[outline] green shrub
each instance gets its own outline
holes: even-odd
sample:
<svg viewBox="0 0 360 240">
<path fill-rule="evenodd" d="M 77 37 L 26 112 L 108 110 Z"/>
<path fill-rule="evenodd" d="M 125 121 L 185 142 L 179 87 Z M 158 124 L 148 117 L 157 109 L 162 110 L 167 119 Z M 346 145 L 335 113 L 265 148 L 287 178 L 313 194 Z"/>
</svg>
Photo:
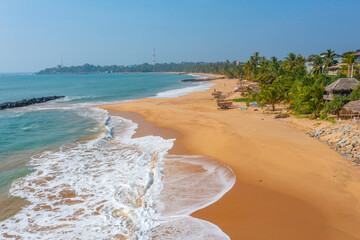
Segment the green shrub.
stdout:
<svg viewBox="0 0 360 240">
<path fill-rule="evenodd" d="M 328 113 L 332 113 L 338 115 L 341 109 L 348 101 L 347 97 L 345 96 L 341 97 L 337 96 L 335 96 L 333 100 L 329 101 L 324 108 L 324 112 L 328 114 Z"/>
<path fill-rule="evenodd" d="M 236 99 L 232 99 L 233 102 L 241 102 L 245 101 L 246 102 L 250 101 L 250 98 L 240 98 Z"/>
<path fill-rule="evenodd" d="M 360 84 L 356 86 L 356 87 L 352 92 L 349 98 L 351 102 L 352 101 L 360 100 Z"/>
<path fill-rule="evenodd" d="M 324 120 L 327 119 L 327 113 L 325 112 L 323 112 L 320 117 L 320 119 Z"/>
</svg>

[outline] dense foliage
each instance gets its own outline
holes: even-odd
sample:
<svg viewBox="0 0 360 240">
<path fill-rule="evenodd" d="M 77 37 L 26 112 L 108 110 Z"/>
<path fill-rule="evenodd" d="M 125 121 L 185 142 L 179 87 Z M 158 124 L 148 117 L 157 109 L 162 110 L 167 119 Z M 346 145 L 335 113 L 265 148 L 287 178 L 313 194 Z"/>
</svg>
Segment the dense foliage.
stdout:
<svg viewBox="0 0 360 240">
<path fill-rule="evenodd" d="M 203 62 L 199 62 L 165 63 L 158 63 L 154 65 L 146 63 L 138 65 L 124 66 L 114 65 L 108 66 L 104 66 L 85 64 L 81 66 L 75 66 L 67 67 L 59 66 L 52 68 L 48 68 L 37 73 L 40 74 L 73 74 L 96 73 L 123 73 L 127 72 L 131 73 L 138 72 L 190 72 L 205 73 L 224 74 L 228 77 L 240 77 L 242 67 L 240 65 L 236 66 L 236 63 L 231 64 L 227 60 L 226 62 L 208 63 Z"/>
<path fill-rule="evenodd" d="M 310 114 L 314 117 L 319 117 L 322 111 L 325 113 L 337 113 L 340 109 L 347 101 L 360 99 L 360 85 L 356 88 L 350 97 L 340 98 L 336 98 L 325 105 L 323 98 L 324 92 L 324 87 L 341 77 L 352 77 L 359 78 L 359 70 L 355 58 L 352 54 L 359 51 L 347 52 L 342 55 L 343 70 L 336 76 L 327 76 L 328 68 L 338 63 L 339 56 L 333 50 L 328 50 L 318 55 L 311 55 L 307 58 L 299 54 L 292 53 L 288 54 L 284 60 L 278 60 L 275 56 L 268 59 L 256 52 L 252 55 L 248 61 L 244 63 L 227 61 L 214 63 L 194 62 L 151 64 L 144 63 L 139 65 L 123 66 L 116 65 L 106 66 L 98 66 L 87 64 L 79 66 L 64 67 L 60 66 L 52 68 L 48 68 L 39 72 L 38 74 L 69 74 L 92 73 L 113 73 L 136 72 L 191 72 L 221 74 L 229 78 L 236 78 L 245 79 L 259 83 L 261 88 L 260 93 L 252 95 L 250 100 L 258 102 L 259 105 L 270 104 L 275 111 L 275 105 L 282 102 L 289 104 L 290 108 L 299 113 L 306 114 Z"/>
<path fill-rule="evenodd" d="M 321 112 L 328 113 L 338 113 L 342 106 L 349 101 L 349 97 L 337 97 L 326 104 L 323 98 L 325 92 L 324 88 L 339 78 L 344 77 L 348 74 L 359 79 L 359 75 L 355 75 L 352 67 L 346 74 L 340 73 L 336 76 L 331 76 L 327 75 L 327 68 L 337 63 L 337 57 L 333 51 L 327 49 L 327 52 L 317 55 L 312 55 L 306 59 L 301 55 L 290 53 L 284 60 L 280 61 L 274 57 L 267 59 L 256 52 L 250 58 L 243 66 L 242 73 L 243 78 L 260 83 L 261 88 L 261 92 L 253 95 L 251 100 L 256 101 L 259 105 L 270 104 L 275 111 L 275 104 L 280 103 L 288 103 L 291 109 L 298 113 L 306 114 L 310 114 L 315 118 L 320 116 Z M 350 95 L 350 100 L 360 99 L 360 86 Z M 346 62 L 350 59 L 348 65 L 354 65 L 354 58 L 347 55 L 342 60 Z M 311 70 L 308 72 L 306 66 L 310 66 Z"/>
<path fill-rule="evenodd" d="M 360 85 L 358 85 L 353 91 L 350 95 L 350 101 L 353 101 L 360 100 Z"/>
<path fill-rule="evenodd" d="M 335 96 L 334 99 L 327 103 L 327 104 L 324 109 L 324 112 L 327 113 L 333 113 L 338 115 L 342 107 L 348 102 L 348 98 L 345 96 L 341 97 L 339 96 Z"/>
</svg>

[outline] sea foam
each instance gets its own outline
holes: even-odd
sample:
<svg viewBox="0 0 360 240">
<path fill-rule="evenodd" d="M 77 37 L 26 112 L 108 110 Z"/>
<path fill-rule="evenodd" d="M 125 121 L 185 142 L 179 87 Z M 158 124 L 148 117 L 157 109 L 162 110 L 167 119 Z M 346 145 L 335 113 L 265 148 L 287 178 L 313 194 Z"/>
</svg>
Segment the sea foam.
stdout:
<svg viewBox="0 0 360 240">
<path fill-rule="evenodd" d="M 136 127 L 131 121 L 117 117 L 112 117 L 105 122 L 109 131 L 98 139 L 66 145 L 57 150 L 44 152 L 32 158 L 30 164 L 34 166 L 36 171 L 23 178 L 17 180 L 13 183 L 10 193 L 15 196 L 25 198 L 32 203 L 14 216 L 2 222 L 0 233 L 4 236 L 18 236 L 24 239 L 77 239 L 104 239 L 123 236 L 129 239 L 151 239 L 144 234 L 159 224 L 156 219 L 160 217 L 152 206 L 161 189 L 160 160 L 172 146 L 174 140 L 166 140 L 159 137 L 149 136 L 135 139 L 131 138 Z"/>
<path fill-rule="evenodd" d="M 149 136 L 132 138 L 138 125 L 122 117 L 108 116 L 106 111 L 93 108 L 93 110 L 79 111 L 85 116 L 94 118 L 107 129 L 99 138 L 65 145 L 59 148 L 33 156 L 29 164 L 33 166 L 34 172 L 14 182 L 10 190 L 11 195 L 28 199 L 30 203 L 18 213 L 0 223 L 0 236 L 10 239 L 137 239 L 145 240 L 152 239 L 166 240 L 183 239 L 230 239 L 216 225 L 187 215 L 214 202 L 230 189 L 235 179 L 224 165 L 201 160 L 201 156 L 182 156 L 166 155 L 173 145 L 174 138 L 167 140 L 157 136 Z M 171 164 L 192 166 L 203 169 L 201 172 L 176 171 Z"/>
<path fill-rule="evenodd" d="M 197 83 L 192 86 L 184 88 L 172 90 L 170 90 L 158 93 L 155 97 L 156 98 L 169 98 L 183 96 L 193 92 L 204 91 L 215 85 L 216 84 L 210 83 Z"/>
</svg>

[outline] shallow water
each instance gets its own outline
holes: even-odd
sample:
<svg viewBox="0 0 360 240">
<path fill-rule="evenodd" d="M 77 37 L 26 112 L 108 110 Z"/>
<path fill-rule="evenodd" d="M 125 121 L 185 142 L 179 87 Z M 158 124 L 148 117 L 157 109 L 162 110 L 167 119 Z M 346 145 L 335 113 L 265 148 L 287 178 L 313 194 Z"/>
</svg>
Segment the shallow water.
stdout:
<svg viewBox="0 0 360 240">
<path fill-rule="evenodd" d="M 11 195 L 27 199 L 30 203 L 14 216 L 2 222 L 0 232 L 4 237 L 17 236 L 27 239 L 57 239 L 61 238 L 72 239 L 103 239 L 123 237 L 125 239 L 229 239 L 217 226 L 208 222 L 190 217 L 189 214 L 214 202 L 230 189 L 234 183 L 235 177 L 229 168 L 215 160 L 199 156 L 186 156 L 166 155 L 173 144 L 173 139 L 168 140 L 155 136 L 147 136 L 139 138 L 131 138 L 137 126 L 129 120 L 118 117 L 108 117 L 104 111 L 103 115 L 108 131 L 99 138 L 65 145 L 53 151 L 46 151 L 32 157 L 31 163 L 36 171 L 14 182 L 10 191 Z"/>
<path fill-rule="evenodd" d="M 208 222 L 190 217 L 191 213 L 216 201 L 231 188 L 235 181 L 235 177 L 229 168 L 213 159 L 201 156 L 190 156 L 168 155 L 168 150 L 172 147 L 174 139 L 167 140 L 157 136 L 148 136 L 137 138 L 131 138 L 138 126 L 129 120 L 119 117 L 110 117 L 106 111 L 91 106 L 100 101 L 88 101 L 88 97 L 69 96 L 65 99 L 18 109 L 4 111 L 0 113 L 2 149 L 0 157 L 0 203 L 1 209 L 0 236 L 6 239 L 184 239 L 230 239 L 218 227 Z M 147 97 L 164 97 L 177 96 L 204 89 L 210 85 L 184 84 L 182 90 L 178 89 L 178 77 L 186 78 L 186 76 L 174 75 L 176 84 L 170 87 L 165 84 L 164 91 L 155 90 Z M 99 102 L 117 101 L 122 99 L 105 98 Z M 174 76 L 165 74 L 166 79 Z M 134 94 L 131 98 L 142 97 Z M 150 74 L 152 78 L 157 76 Z"/>
<path fill-rule="evenodd" d="M 173 97 L 187 90 L 177 90 L 203 86 L 179 82 L 187 75 L 167 74 L 99 74 L 77 75 L 35 75 L 13 74 L 0 74 L 0 102 L 15 101 L 26 98 L 56 95 L 65 95 L 65 98 L 41 104 L 32 105 L 24 108 L 19 108 L 0 111 L 0 192 L 2 196 L 0 200 L 1 205 L 13 181 L 18 178 L 24 176 L 32 170 L 28 163 L 33 155 L 42 151 L 52 149 L 71 142 L 91 136 L 96 136 L 105 130 L 101 119 L 90 107 L 97 104 L 123 101 L 146 97 L 155 97 L 158 93 L 172 91 L 176 89 L 177 93 L 173 93 Z M 0 218 L 4 217 L 0 209 Z"/>
</svg>

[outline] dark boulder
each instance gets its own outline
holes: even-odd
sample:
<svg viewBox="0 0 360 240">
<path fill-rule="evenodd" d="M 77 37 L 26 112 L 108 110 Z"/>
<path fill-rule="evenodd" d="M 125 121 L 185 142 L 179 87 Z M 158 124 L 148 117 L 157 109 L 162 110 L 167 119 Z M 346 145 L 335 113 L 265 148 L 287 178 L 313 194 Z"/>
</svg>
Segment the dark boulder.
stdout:
<svg viewBox="0 0 360 240">
<path fill-rule="evenodd" d="M 49 97 L 34 98 L 26 99 L 14 102 L 7 102 L 0 104 L 0 110 L 11 108 L 23 107 L 39 103 L 47 102 L 50 101 L 65 97 L 66 96 L 47 96 Z"/>
</svg>

